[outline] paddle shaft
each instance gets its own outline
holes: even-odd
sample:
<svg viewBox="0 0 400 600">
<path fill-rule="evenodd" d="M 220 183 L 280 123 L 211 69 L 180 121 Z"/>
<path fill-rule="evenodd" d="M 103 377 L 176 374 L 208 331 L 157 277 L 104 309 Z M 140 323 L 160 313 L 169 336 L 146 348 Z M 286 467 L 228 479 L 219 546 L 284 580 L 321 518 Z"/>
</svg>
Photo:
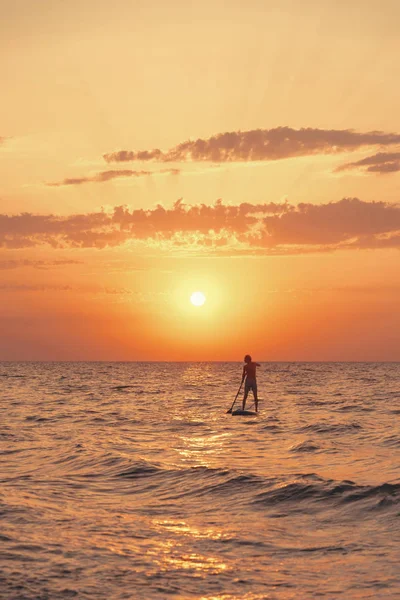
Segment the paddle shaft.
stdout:
<svg viewBox="0 0 400 600">
<path fill-rule="evenodd" d="M 231 407 L 230 408 L 227 412 L 227 413 L 231 413 L 234 405 L 236 402 L 238 396 L 241 390 L 243 384 L 243 380 L 242 379 L 240 386 L 233 402 Z"/>
</svg>

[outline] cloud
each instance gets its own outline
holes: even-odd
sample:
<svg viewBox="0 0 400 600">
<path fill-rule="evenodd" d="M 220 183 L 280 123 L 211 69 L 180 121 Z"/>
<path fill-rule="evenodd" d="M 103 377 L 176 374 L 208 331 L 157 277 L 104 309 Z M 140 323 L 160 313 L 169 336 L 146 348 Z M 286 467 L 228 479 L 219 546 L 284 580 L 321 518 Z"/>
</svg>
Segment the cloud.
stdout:
<svg viewBox="0 0 400 600">
<path fill-rule="evenodd" d="M 346 246 L 346 247 L 350 249 L 354 248 L 359 249 L 368 249 L 372 250 L 383 249 L 400 249 L 400 231 L 393 234 L 388 235 L 368 236 L 362 236 Z"/>
<path fill-rule="evenodd" d="M 207 254 L 294 254 L 314 252 L 331 252 L 339 249 L 400 248 L 400 205 L 381 202 L 365 202 L 356 198 L 345 198 L 340 201 L 317 205 L 303 203 L 296 206 L 286 203 L 278 203 L 228 205 L 219 200 L 213 205 L 188 205 L 179 199 L 170 209 L 159 205 L 152 209 L 129 209 L 125 206 L 117 206 L 110 212 L 102 212 L 65 216 L 24 214 L 12 216 L 0 215 L 0 246 L 7 248 L 18 248 L 47 245 L 57 248 L 96 248 L 115 247 L 129 242 L 139 244 L 148 249 L 161 249 L 165 251 L 201 252 Z"/>
<path fill-rule="evenodd" d="M 8 137 L 2 136 L 0 136 L 0 146 L 2 146 L 6 144 L 9 140 L 13 140 L 13 138 L 9 136 Z"/>
<path fill-rule="evenodd" d="M 164 174 L 179 175 L 181 172 L 181 170 L 177 168 L 169 168 L 167 169 L 161 169 L 159 172 L 159 173 Z"/>
<path fill-rule="evenodd" d="M 71 265 L 83 264 L 83 261 L 75 260 L 60 260 L 50 261 L 38 260 L 22 259 L 18 260 L 12 259 L 7 260 L 0 260 L 0 270 L 9 270 L 21 268 L 32 268 L 44 270 L 50 269 L 54 267 L 60 266 Z"/>
<path fill-rule="evenodd" d="M 86 183 L 101 183 L 109 181 L 113 179 L 120 178 L 140 177 L 151 176 L 155 174 L 166 174 L 178 175 L 181 171 L 178 169 L 163 169 L 159 171 L 133 170 L 126 169 L 122 170 L 111 170 L 100 172 L 92 176 L 71 178 L 67 178 L 59 182 L 50 182 L 45 185 L 52 187 L 71 186 L 80 185 Z"/>
<path fill-rule="evenodd" d="M 336 169 L 336 172 L 340 172 L 346 170 L 356 169 L 363 170 L 364 172 L 385 174 L 400 171 L 400 152 L 396 152 L 388 153 L 380 152 L 373 155 L 355 162 L 351 162 L 340 166 Z"/>
<path fill-rule="evenodd" d="M 46 283 L 40 284 L 23 284 L 10 282 L 0 284 L 0 290 L 7 292 L 70 292 L 88 294 L 120 295 L 133 295 L 135 292 L 126 288 L 110 288 L 97 285 L 78 286 L 51 284 Z"/>
<path fill-rule="evenodd" d="M 67 178 L 60 182 L 48 183 L 46 185 L 51 187 L 55 187 L 75 185 L 80 185 L 86 183 L 93 182 L 100 183 L 108 181 L 117 178 L 140 177 L 147 176 L 153 174 L 149 171 L 145 171 L 143 170 L 139 171 L 126 169 L 124 170 L 111 170 L 100 172 L 93 176 L 89 177 Z"/>
<path fill-rule="evenodd" d="M 19 291 L 26 292 L 37 292 L 60 291 L 64 292 L 67 291 L 72 291 L 73 287 L 66 285 L 37 284 L 21 284 L 9 283 L 0 284 L 0 291 L 13 292 Z"/>
<path fill-rule="evenodd" d="M 268 244 L 271 240 L 274 245 L 291 244 L 337 244 L 359 236 L 377 235 L 400 230 L 400 206 L 381 202 L 364 202 L 356 198 L 345 198 L 338 202 L 319 205 L 300 203 L 295 211 L 277 216 L 270 216 L 264 219 L 265 227 L 263 231 L 263 238 Z"/>
<path fill-rule="evenodd" d="M 162 162 L 206 161 L 217 162 L 269 161 L 301 156 L 336 153 L 356 150 L 363 147 L 374 146 L 386 146 L 400 143 L 400 134 L 375 131 L 362 133 L 351 130 L 326 130 L 310 128 L 305 128 L 297 130 L 289 127 L 280 127 L 272 129 L 259 129 L 255 130 L 220 133 L 206 139 L 189 140 L 179 144 L 165 151 L 159 149 L 147 150 L 121 150 L 102 155 L 107 162 L 153 161 Z"/>
</svg>

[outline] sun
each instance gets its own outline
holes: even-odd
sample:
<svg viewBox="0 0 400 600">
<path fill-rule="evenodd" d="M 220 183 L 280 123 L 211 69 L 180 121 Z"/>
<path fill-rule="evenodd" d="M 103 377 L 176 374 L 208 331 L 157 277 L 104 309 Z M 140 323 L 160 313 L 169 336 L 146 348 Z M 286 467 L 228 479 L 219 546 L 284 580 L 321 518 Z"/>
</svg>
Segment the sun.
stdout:
<svg viewBox="0 0 400 600">
<path fill-rule="evenodd" d="M 195 306 L 201 306 L 205 303 L 206 299 L 205 295 L 200 291 L 195 291 L 197 292 L 193 292 L 190 298 L 191 303 Z"/>
</svg>

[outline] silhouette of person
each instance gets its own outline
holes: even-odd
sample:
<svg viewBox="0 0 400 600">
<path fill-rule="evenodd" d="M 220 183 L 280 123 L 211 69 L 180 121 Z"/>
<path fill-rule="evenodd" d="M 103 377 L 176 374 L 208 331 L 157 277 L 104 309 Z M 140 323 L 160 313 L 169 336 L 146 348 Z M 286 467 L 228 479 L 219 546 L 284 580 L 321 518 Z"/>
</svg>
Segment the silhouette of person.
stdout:
<svg viewBox="0 0 400 600">
<path fill-rule="evenodd" d="M 242 379 L 242 384 L 245 379 L 245 385 L 243 401 L 242 405 L 242 409 L 245 410 L 246 402 L 248 395 L 250 390 L 252 390 L 255 402 L 255 411 L 258 412 L 258 400 L 257 389 L 256 372 L 256 368 L 262 365 L 252 361 L 251 355 L 245 355 L 244 360 L 245 364 L 243 368 Z"/>
</svg>

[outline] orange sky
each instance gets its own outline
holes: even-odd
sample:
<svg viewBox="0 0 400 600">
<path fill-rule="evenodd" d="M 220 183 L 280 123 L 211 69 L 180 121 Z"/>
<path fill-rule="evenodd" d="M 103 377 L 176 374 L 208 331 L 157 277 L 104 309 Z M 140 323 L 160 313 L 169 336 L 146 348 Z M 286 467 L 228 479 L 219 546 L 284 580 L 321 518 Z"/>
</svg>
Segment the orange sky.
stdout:
<svg viewBox="0 0 400 600">
<path fill-rule="evenodd" d="M 3 6 L 0 28 L 0 59 L 2 75 L 2 120 L 0 126 L 0 360 L 240 360 L 248 351 L 258 360 L 400 360 L 400 202 L 400 126 L 398 118 L 400 91 L 398 19 L 400 8 L 395 0 L 341 2 L 307 0 L 204 2 L 115 0 L 110 10 L 110 2 L 36 0 L 34 13 L 28 0 L 16 0 Z M 200 309 L 189 304 L 190 293 L 199 288 L 208 300 Z"/>
</svg>

